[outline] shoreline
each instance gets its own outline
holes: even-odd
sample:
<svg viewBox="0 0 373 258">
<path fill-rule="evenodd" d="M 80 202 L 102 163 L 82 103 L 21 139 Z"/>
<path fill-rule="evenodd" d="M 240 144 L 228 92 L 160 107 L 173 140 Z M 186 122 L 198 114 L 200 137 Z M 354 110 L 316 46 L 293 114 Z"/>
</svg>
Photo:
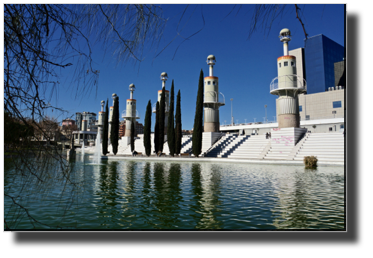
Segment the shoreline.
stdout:
<svg viewBox="0 0 373 258">
<path fill-rule="evenodd" d="M 216 158 L 209 158 L 201 157 L 197 158 L 193 157 L 187 157 L 183 158 L 179 157 L 158 157 L 152 156 L 148 157 L 144 156 L 137 156 L 137 157 L 121 155 L 110 155 L 106 156 L 101 156 L 101 160 L 139 160 L 158 161 L 162 161 L 185 162 L 209 162 L 230 163 L 251 164 L 274 165 L 279 165 L 304 166 L 303 161 L 278 160 L 265 160 L 243 159 Z M 334 166 L 343 167 L 345 163 L 326 162 L 322 163 L 318 163 L 318 166 L 322 167 L 329 166 Z"/>
<path fill-rule="evenodd" d="M 217 158 L 201 157 L 197 158 L 189 156 L 190 157 L 173 157 L 169 156 L 163 157 L 159 157 L 152 155 L 149 157 L 145 156 L 145 155 L 133 157 L 133 156 L 121 154 L 114 155 L 109 153 L 107 156 L 100 155 L 102 160 L 137 160 L 160 161 L 183 162 L 209 162 L 230 163 L 251 164 L 274 165 L 282 165 L 301 166 L 305 167 L 303 161 L 284 160 L 277 160 L 241 159 L 221 158 Z M 331 166 L 344 167 L 346 163 L 334 162 L 318 162 L 318 166 L 322 167 Z M 85 154 L 90 154 L 88 155 L 94 154 L 94 148 L 90 147 L 85 148 Z M 75 152 L 81 153 L 80 148 Z"/>
</svg>

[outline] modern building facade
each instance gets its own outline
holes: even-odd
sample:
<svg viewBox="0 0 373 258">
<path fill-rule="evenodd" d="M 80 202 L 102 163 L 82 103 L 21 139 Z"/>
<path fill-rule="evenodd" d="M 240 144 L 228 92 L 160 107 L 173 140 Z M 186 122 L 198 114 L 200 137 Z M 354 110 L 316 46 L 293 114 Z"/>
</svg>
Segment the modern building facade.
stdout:
<svg viewBox="0 0 373 258">
<path fill-rule="evenodd" d="M 335 87 L 334 63 L 342 61 L 345 56 L 345 48 L 339 44 L 322 34 L 307 38 L 309 39 L 305 40 L 304 56 L 305 60 L 305 69 L 307 80 L 307 90 L 308 94 L 310 94 L 327 91 L 329 87 Z"/>
<path fill-rule="evenodd" d="M 346 85 L 346 77 L 345 60 L 342 61 L 334 63 L 334 68 L 335 82 L 335 86 L 342 86 L 344 89 Z"/>
<path fill-rule="evenodd" d="M 322 119 L 339 118 L 345 118 L 345 104 L 344 97 L 345 89 L 333 88 L 333 90 L 328 91 L 319 93 L 311 94 L 303 94 L 299 95 L 299 113 L 301 121 L 308 120 Z"/>
<path fill-rule="evenodd" d="M 83 117 L 83 113 L 85 113 L 85 118 L 87 122 L 87 128 L 89 128 L 94 125 L 95 125 L 96 121 L 96 118 L 97 114 L 92 112 L 77 112 L 76 115 L 76 120 L 75 120 L 78 130 L 82 130 L 82 122 L 84 118 Z"/>
</svg>

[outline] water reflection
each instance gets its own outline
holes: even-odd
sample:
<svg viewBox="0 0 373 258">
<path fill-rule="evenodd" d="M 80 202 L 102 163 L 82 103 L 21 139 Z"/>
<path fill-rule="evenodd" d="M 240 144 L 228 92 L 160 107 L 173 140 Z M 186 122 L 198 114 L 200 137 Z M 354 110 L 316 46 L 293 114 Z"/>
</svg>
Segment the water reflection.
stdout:
<svg viewBox="0 0 373 258">
<path fill-rule="evenodd" d="M 220 193 L 220 186 L 221 176 L 219 167 L 214 165 L 206 164 L 201 165 L 199 164 L 193 164 L 192 169 L 192 180 L 194 188 L 194 192 L 196 195 L 196 208 L 196 212 L 199 213 L 196 228 L 201 229 L 218 229 L 222 228 L 223 222 L 217 217 L 221 217 L 221 209 L 218 207 L 221 203 L 219 199 Z"/>
<path fill-rule="evenodd" d="M 292 167 L 263 165 L 191 163 L 146 162 L 124 161 L 102 161 L 102 166 L 89 166 L 77 160 L 71 177 L 73 181 L 82 186 L 71 195 L 63 199 L 64 208 L 68 203 L 72 210 L 59 209 L 62 200 L 60 196 L 65 190 L 63 185 L 53 185 L 53 189 L 44 189 L 49 192 L 42 202 L 30 202 L 25 204 L 30 211 L 37 211 L 42 221 L 53 223 L 54 218 L 63 218 L 58 225 L 64 228 L 73 227 L 84 229 L 197 229 L 205 230 L 222 229 L 344 229 L 344 179 L 343 168 L 319 168 L 313 172 L 299 167 Z M 12 167 L 7 167 L 8 171 L 5 178 L 5 188 L 16 184 L 26 179 L 11 177 Z M 30 223 L 26 219 L 17 225 L 21 228 L 28 228 Z M 9 208 L 5 209 L 9 213 Z"/>
</svg>

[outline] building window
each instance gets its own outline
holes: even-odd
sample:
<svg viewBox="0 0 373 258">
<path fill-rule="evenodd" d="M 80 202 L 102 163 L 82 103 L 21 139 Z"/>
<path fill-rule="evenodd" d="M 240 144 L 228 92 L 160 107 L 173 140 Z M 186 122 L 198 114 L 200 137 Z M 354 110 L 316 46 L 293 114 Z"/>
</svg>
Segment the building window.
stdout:
<svg viewBox="0 0 373 258">
<path fill-rule="evenodd" d="M 344 124 L 341 124 L 340 127 L 340 129 L 344 129 Z"/>
<path fill-rule="evenodd" d="M 341 102 L 342 101 L 334 101 L 333 104 L 333 108 L 341 108 L 342 107 Z"/>
<path fill-rule="evenodd" d="M 293 66 L 294 68 L 295 64 L 292 60 L 291 65 L 292 66 Z"/>
<path fill-rule="evenodd" d="M 284 66 L 288 66 L 288 62 L 286 62 L 288 61 L 284 62 Z"/>
<path fill-rule="evenodd" d="M 299 112 L 302 112 L 302 106 L 300 104 L 299 108 Z"/>
<path fill-rule="evenodd" d="M 217 82 L 213 81 L 213 85 L 216 85 L 216 83 Z"/>
<path fill-rule="evenodd" d="M 281 63 L 279 63 L 279 68 L 281 68 Z"/>
<path fill-rule="evenodd" d="M 329 127 L 329 131 L 333 131 L 333 128 L 331 127 Z"/>
<path fill-rule="evenodd" d="M 212 84 L 211 83 L 211 81 L 208 81 L 208 85 Z"/>
<path fill-rule="evenodd" d="M 310 116 L 308 115 L 306 115 L 306 120 L 310 120 Z"/>
</svg>

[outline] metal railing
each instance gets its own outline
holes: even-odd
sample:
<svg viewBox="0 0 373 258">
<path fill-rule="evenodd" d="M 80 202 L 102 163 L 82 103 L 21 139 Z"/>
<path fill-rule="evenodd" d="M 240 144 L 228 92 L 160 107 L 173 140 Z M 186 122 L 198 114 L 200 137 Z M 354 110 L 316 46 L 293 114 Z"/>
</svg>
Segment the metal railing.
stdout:
<svg viewBox="0 0 373 258">
<path fill-rule="evenodd" d="M 127 112 L 126 108 L 125 110 L 123 110 L 122 114 L 122 118 L 131 117 L 133 116 L 127 116 L 126 110 Z M 134 117 L 139 118 L 140 118 L 139 113 L 136 109 L 136 116 Z"/>
<path fill-rule="evenodd" d="M 274 78 L 270 84 L 270 92 L 280 89 L 298 89 L 298 90 L 303 92 L 307 91 L 307 87 L 306 80 L 299 76 L 295 75 L 285 75 Z M 294 87 L 295 81 L 296 83 L 296 87 Z"/>
<path fill-rule="evenodd" d="M 216 91 L 206 91 L 204 95 L 204 103 L 219 103 L 221 105 L 225 105 L 225 96 L 220 92 L 218 95 Z"/>
<path fill-rule="evenodd" d="M 167 103 L 165 103 L 165 111 L 166 113 L 169 112 L 169 107 Z M 153 112 L 155 113 L 156 111 L 156 106 L 157 102 L 153 104 L 152 111 Z"/>
</svg>

